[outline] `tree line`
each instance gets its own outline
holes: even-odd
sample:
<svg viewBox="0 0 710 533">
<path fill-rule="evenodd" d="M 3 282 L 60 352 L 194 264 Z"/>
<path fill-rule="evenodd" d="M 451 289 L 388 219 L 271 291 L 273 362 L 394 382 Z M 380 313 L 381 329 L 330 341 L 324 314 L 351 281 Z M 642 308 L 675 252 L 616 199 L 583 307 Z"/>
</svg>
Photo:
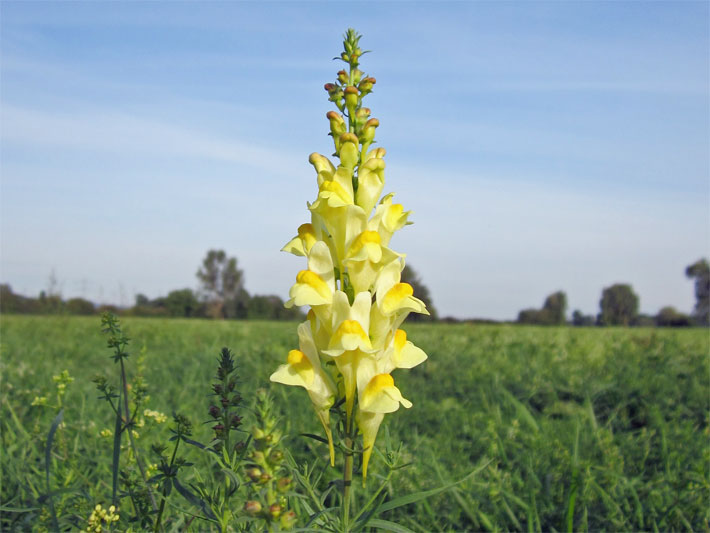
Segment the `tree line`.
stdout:
<svg viewBox="0 0 710 533">
<path fill-rule="evenodd" d="M 134 305 L 126 309 L 111 305 L 98 306 L 84 298 L 62 299 L 52 283 L 49 291 L 43 291 L 35 298 L 14 294 L 9 284 L 0 284 L 0 313 L 89 315 L 109 310 L 118 314 L 138 316 L 230 319 L 300 320 L 305 317 L 298 308 L 285 309 L 283 299 L 275 295 L 250 295 L 244 287 L 244 274 L 235 257 L 229 257 L 224 250 L 209 250 L 196 274 L 200 287 L 196 290 L 187 288 L 170 291 L 167 295 L 152 299 L 142 294 L 136 295 Z M 655 316 L 639 314 L 639 298 L 629 284 L 616 284 L 603 289 L 600 301 L 600 311 L 596 316 L 583 314 L 579 309 L 573 311 L 570 323 L 575 326 L 710 326 L 710 265 L 706 259 L 701 259 L 686 268 L 686 276 L 695 282 L 696 305 L 692 314 L 687 315 L 670 306 L 663 307 Z M 567 323 L 567 294 L 561 290 L 547 296 L 541 309 L 525 309 L 519 312 L 517 322 L 522 324 L 559 325 Z M 439 319 L 430 291 L 413 268 L 407 264 L 401 275 L 401 281 L 412 285 L 415 295 L 425 303 L 431 315 L 412 314 L 410 321 L 435 321 Z M 470 320 L 477 323 L 497 323 L 493 320 Z M 443 319 L 448 322 L 461 322 L 451 317 Z"/>
<path fill-rule="evenodd" d="M 670 306 L 663 307 L 655 316 L 639 314 L 639 297 L 633 290 L 630 284 L 619 283 L 603 289 L 600 301 L 600 311 L 596 316 L 586 315 L 576 309 L 572 314 L 571 325 L 578 326 L 655 326 L 663 327 L 710 326 L 710 265 L 706 259 L 701 259 L 686 268 L 685 275 L 694 281 L 696 302 L 692 315 L 687 315 Z M 562 291 L 558 291 L 547 297 L 541 309 L 525 309 L 519 312 L 517 322 L 524 324 L 549 325 L 557 325 L 566 323 L 567 295 Z"/>
</svg>

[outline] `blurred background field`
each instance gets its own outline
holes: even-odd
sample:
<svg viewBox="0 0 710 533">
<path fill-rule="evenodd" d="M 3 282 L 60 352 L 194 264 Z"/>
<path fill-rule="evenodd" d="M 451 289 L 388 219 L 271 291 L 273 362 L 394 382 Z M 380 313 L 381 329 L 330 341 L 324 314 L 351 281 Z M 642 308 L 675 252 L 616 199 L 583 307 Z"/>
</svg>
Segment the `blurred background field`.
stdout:
<svg viewBox="0 0 710 533">
<path fill-rule="evenodd" d="M 384 517 L 416 531 L 507 530 L 707 530 L 710 525 L 709 433 L 710 341 L 707 329 L 585 328 L 455 324 L 417 324 L 406 327 L 410 339 L 428 353 L 429 360 L 412 371 L 395 375 L 399 388 L 415 405 L 386 418 L 385 425 L 394 442 L 402 440 L 412 466 L 397 473 L 398 495 L 434 487 L 462 478 L 477 468 L 481 471 L 452 490 Z M 66 369 L 73 379 L 64 397 L 64 424 L 59 430 L 52 459 L 52 484 L 59 513 L 81 526 L 95 503 L 110 500 L 112 439 L 99 435 L 112 427 L 112 413 L 99 399 L 92 378 L 99 372 L 115 380 L 117 373 L 96 317 L 3 316 L 1 333 L 2 485 L 1 530 L 24 529 L 48 524 L 43 447 L 56 410 L 56 376 Z M 196 427 L 195 439 L 207 442 L 211 436 L 206 413 L 217 356 L 223 345 L 233 349 L 240 368 L 242 394 L 248 401 L 258 387 L 268 387 L 269 375 L 297 343 L 295 323 L 126 318 L 123 325 L 131 340 L 130 375 L 141 360 L 150 395 L 149 408 L 169 415 L 174 411 L 189 415 Z M 322 432 L 305 393 L 292 388 L 273 387 L 272 391 L 289 433 L 287 440 L 299 463 L 312 462 L 328 454 L 325 446 L 297 434 Z M 167 424 L 148 424 L 138 432 L 143 440 L 167 436 Z M 381 460 L 373 455 L 372 473 L 383 470 Z"/>
</svg>

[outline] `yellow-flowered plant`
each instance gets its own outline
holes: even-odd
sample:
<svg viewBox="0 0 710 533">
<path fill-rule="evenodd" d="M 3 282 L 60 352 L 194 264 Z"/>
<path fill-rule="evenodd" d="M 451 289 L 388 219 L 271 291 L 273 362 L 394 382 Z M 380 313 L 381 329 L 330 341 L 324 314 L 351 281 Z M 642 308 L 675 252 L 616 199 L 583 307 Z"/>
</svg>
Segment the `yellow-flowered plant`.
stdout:
<svg viewBox="0 0 710 533">
<path fill-rule="evenodd" d="M 410 342 L 400 326 L 410 312 L 428 314 L 424 303 L 415 297 L 411 286 L 400 279 L 405 256 L 388 247 L 395 231 L 409 224 L 410 213 L 394 202 L 391 192 L 380 199 L 384 187 L 385 149 L 372 147 L 379 122 L 362 103 L 376 81 L 358 69 L 360 56 L 359 35 L 353 30 L 347 30 L 340 59 L 348 65 L 348 70 L 339 70 L 336 82 L 325 85 L 329 98 L 340 110 L 327 112 L 337 165 L 325 156 L 315 153 L 308 159 L 317 172 L 318 193 L 314 202 L 308 204 L 311 220 L 298 228 L 298 233 L 282 250 L 307 258 L 307 268 L 298 273 L 286 306 L 310 306 L 306 321 L 298 327 L 299 348 L 289 351 L 285 362 L 271 376 L 272 381 L 306 389 L 329 442 L 331 465 L 335 463 L 330 408 L 344 400 L 345 412 L 345 488 L 349 486 L 352 473 L 352 452 L 357 430 L 362 434 L 362 463 L 363 485 L 377 433 L 385 414 L 397 411 L 400 405 L 409 408 L 413 404 L 403 397 L 392 376 L 393 370 L 414 367 L 426 359 L 426 354 Z"/>
</svg>

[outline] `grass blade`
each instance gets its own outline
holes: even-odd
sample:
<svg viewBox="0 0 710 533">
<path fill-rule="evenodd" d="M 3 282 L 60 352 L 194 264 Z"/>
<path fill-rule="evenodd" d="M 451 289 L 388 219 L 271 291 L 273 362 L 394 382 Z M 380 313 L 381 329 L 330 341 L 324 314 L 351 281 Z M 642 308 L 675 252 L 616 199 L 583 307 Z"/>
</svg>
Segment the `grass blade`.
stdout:
<svg viewBox="0 0 710 533">
<path fill-rule="evenodd" d="M 376 528 L 381 530 L 390 531 L 394 533 L 413 533 L 411 530 L 394 522 L 389 521 L 380 519 L 373 519 L 368 522 L 368 525 Z"/>
<path fill-rule="evenodd" d="M 384 512 L 425 499 L 445 491 L 467 480 L 487 467 L 492 461 L 491 459 L 483 465 L 470 473 L 461 479 L 438 488 L 426 491 L 422 491 L 407 495 L 387 502 L 380 506 L 379 512 Z"/>
<path fill-rule="evenodd" d="M 45 451 L 45 462 L 46 484 L 46 490 L 49 500 L 53 526 L 55 531 L 59 530 L 58 522 L 54 506 L 53 499 L 50 493 L 50 479 L 51 457 L 52 444 L 57 430 L 63 418 L 63 409 L 61 409 L 52 422 L 48 436 Z"/>
</svg>

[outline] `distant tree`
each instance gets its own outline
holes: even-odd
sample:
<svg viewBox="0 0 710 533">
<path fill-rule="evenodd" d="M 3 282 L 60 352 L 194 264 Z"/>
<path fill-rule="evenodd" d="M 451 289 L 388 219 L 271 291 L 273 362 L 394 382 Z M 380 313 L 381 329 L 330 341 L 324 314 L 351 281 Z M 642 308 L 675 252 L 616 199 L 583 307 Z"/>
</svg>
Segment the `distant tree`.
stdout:
<svg viewBox="0 0 710 533">
<path fill-rule="evenodd" d="M 93 303 L 83 298 L 77 298 L 68 299 L 65 306 L 66 310 L 69 314 L 76 315 L 91 315 L 95 313 L 95 307 Z"/>
<path fill-rule="evenodd" d="M 695 279 L 695 291 L 696 303 L 694 309 L 693 316 L 697 324 L 705 326 L 710 326 L 710 265 L 707 260 L 703 258 L 686 268 L 686 275 L 688 278 Z"/>
<path fill-rule="evenodd" d="M 564 324 L 565 320 L 567 304 L 567 295 L 562 291 L 557 291 L 546 298 L 542 309 L 525 309 L 521 311 L 518 316 L 518 322 L 525 324 L 550 325 L 555 325 Z"/>
<path fill-rule="evenodd" d="M 199 303 L 197 298 L 191 289 L 188 288 L 184 289 L 171 291 L 164 300 L 164 306 L 170 316 L 181 317 L 190 317 L 195 316 L 199 306 Z"/>
<path fill-rule="evenodd" d="M 135 306 L 146 306 L 150 305 L 150 299 L 146 296 L 140 293 L 135 295 Z"/>
<path fill-rule="evenodd" d="M 655 318 L 655 325 L 662 327 L 686 327 L 691 325 L 691 321 L 689 316 L 676 310 L 674 307 L 666 306 L 661 309 Z"/>
<path fill-rule="evenodd" d="M 245 300 L 248 300 L 248 295 L 244 289 L 243 273 L 237 266 L 237 258 L 228 258 L 224 250 L 210 250 L 204 259 L 202 266 L 197 273 L 205 299 L 208 303 L 208 314 L 215 318 L 242 318 L 246 316 L 246 309 Z"/>
<path fill-rule="evenodd" d="M 600 302 L 600 314 L 598 318 L 599 323 L 606 326 L 615 325 L 630 326 L 638 314 L 639 302 L 639 298 L 633 291 L 629 284 L 616 284 L 604 289 L 602 295 Z"/>
<path fill-rule="evenodd" d="M 438 319 L 438 313 L 434 306 L 430 292 L 427 286 L 423 282 L 416 271 L 409 265 L 406 264 L 401 274 L 401 282 L 410 284 L 413 289 L 415 297 L 423 301 L 426 305 L 427 309 L 430 314 L 429 316 L 416 313 L 411 313 L 408 317 L 408 321 L 430 321 Z"/>
<path fill-rule="evenodd" d="M 543 323 L 542 313 L 539 309 L 529 308 L 520 311 L 518 317 L 517 321 L 522 324 L 539 324 Z"/>
<path fill-rule="evenodd" d="M 575 326 L 593 326 L 595 323 L 595 318 L 591 315 L 585 315 L 579 310 L 575 310 L 572 315 L 572 324 Z"/>
<path fill-rule="evenodd" d="M 566 293 L 562 291 L 557 291 L 546 298 L 543 307 L 543 313 L 548 324 L 564 324 L 566 320 L 567 298 Z"/>
</svg>

